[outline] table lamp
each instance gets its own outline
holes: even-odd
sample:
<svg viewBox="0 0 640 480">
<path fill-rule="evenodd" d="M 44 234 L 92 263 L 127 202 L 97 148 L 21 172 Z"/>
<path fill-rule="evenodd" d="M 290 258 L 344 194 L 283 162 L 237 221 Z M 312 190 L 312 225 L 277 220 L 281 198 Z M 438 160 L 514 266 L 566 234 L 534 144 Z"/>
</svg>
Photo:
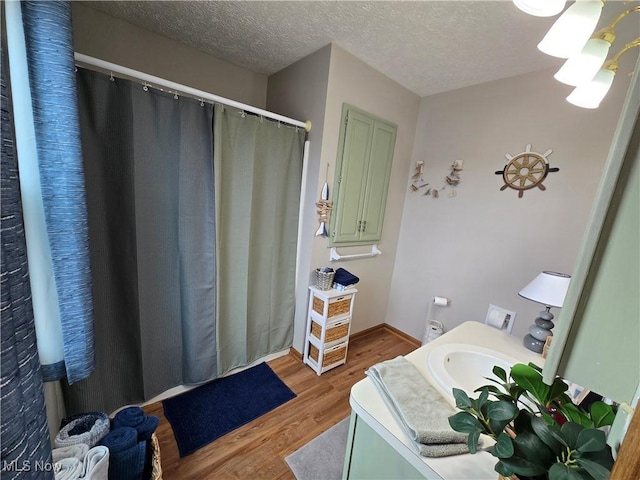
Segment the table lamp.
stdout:
<svg viewBox="0 0 640 480">
<path fill-rule="evenodd" d="M 570 275 L 548 271 L 544 271 L 539 274 L 527 285 L 519 292 L 519 295 L 529 300 L 545 305 L 546 310 L 540 312 L 539 316 L 535 320 L 535 324 L 529 328 L 529 333 L 524 337 L 523 342 L 524 346 L 530 350 L 538 353 L 542 353 L 546 338 L 554 334 L 550 331 L 554 326 L 553 320 L 554 316 L 550 311 L 550 307 L 562 307 L 570 281 Z"/>
</svg>

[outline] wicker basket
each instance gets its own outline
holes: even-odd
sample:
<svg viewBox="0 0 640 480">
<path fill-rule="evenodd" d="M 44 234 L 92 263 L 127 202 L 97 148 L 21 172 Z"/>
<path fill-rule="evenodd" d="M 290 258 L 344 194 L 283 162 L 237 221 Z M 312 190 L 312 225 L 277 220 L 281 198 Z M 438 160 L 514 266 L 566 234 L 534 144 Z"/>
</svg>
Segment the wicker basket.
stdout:
<svg viewBox="0 0 640 480">
<path fill-rule="evenodd" d="M 333 364 L 343 360 L 346 358 L 346 351 L 347 345 L 344 343 L 331 348 L 325 349 L 324 353 L 321 367 L 325 367 Z M 318 364 L 319 350 L 315 346 L 311 344 L 310 349 L 309 356 Z"/>
<path fill-rule="evenodd" d="M 316 287 L 321 290 L 328 290 L 332 288 L 333 280 L 335 275 L 335 271 L 327 272 L 323 272 L 319 269 L 315 269 L 316 281 Z"/>
<path fill-rule="evenodd" d="M 152 466 L 151 475 L 151 480 L 162 480 L 162 470 L 161 463 L 160 450 L 159 443 L 157 437 L 154 432 L 151 437 Z"/>
<path fill-rule="evenodd" d="M 335 300 L 329 301 L 327 316 L 327 320 L 328 319 L 344 314 L 348 313 L 350 311 L 352 296 L 345 297 L 339 297 Z M 325 314 L 324 313 L 324 308 L 325 302 L 324 300 L 314 296 L 313 299 L 312 306 L 312 310 L 321 315 Z"/>
<path fill-rule="evenodd" d="M 340 339 L 348 335 L 349 327 L 349 321 L 347 320 L 334 325 L 328 325 L 326 329 L 325 336 L 325 343 L 329 343 Z M 319 340 L 321 339 L 322 328 L 319 324 L 312 320 L 311 334 Z"/>
</svg>

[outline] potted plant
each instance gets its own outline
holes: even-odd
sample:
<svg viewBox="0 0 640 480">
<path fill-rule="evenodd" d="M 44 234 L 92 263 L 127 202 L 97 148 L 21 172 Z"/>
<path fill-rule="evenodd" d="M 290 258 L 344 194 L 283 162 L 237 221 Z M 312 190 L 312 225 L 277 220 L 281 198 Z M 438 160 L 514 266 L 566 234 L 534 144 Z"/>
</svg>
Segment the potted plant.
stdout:
<svg viewBox="0 0 640 480">
<path fill-rule="evenodd" d="M 500 476 L 531 480 L 607 480 L 613 464 L 611 449 L 606 443 L 606 434 L 599 428 L 612 424 L 615 414 L 614 407 L 599 401 L 592 404 L 588 411 L 574 405 L 567 393 L 568 385 L 558 376 L 551 385 L 544 384 L 540 368 L 532 364 L 515 364 L 508 375 L 499 365 L 492 368 L 496 379 L 486 378 L 494 383 L 478 387 L 479 397 L 474 399 L 462 390 L 453 388 L 456 405 L 461 411 L 450 417 L 448 422 L 455 431 L 469 434 L 468 445 L 471 453 L 477 453 L 481 433 L 487 435 L 497 442 L 485 449 L 498 459 L 494 469 Z"/>
</svg>

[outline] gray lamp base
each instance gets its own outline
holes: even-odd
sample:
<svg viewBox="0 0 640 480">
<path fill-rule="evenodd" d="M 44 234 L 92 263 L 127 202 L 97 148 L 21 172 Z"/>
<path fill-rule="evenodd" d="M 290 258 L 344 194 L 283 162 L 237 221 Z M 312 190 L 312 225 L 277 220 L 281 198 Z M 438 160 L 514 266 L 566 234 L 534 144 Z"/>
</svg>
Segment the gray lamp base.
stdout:
<svg viewBox="0 0 640 480">
<path fill-rule="evenodd" d="M 530 326 L 528 334 L 523 338 L 523 345 L 528 349 L 537 353 L 542 353 L 546 339 L 554 334 L 550 331 L 554 326 L 552 319 L 555 317 L 549 311 L 550 306 L 546 308 L 548 309 L 540 312 L 539 316 L 535 320 L 535 324 Z"/>
</svg>

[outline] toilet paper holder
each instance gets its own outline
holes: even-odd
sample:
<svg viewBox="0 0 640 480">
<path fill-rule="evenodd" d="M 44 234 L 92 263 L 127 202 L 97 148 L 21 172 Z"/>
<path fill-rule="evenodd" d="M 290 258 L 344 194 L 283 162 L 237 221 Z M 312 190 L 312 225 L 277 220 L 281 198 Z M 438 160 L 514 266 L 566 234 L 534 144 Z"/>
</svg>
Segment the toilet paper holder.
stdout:
<svg viewBox="0 0 640 480">
<path fill-rule="evenodd" d="M 510 334 L 513 328 L 516 312 L 510 311 L 501 307 L 496 306 L 492 304 L 489 304 L 485 324 L 506 332 Z"/>
</svg>

